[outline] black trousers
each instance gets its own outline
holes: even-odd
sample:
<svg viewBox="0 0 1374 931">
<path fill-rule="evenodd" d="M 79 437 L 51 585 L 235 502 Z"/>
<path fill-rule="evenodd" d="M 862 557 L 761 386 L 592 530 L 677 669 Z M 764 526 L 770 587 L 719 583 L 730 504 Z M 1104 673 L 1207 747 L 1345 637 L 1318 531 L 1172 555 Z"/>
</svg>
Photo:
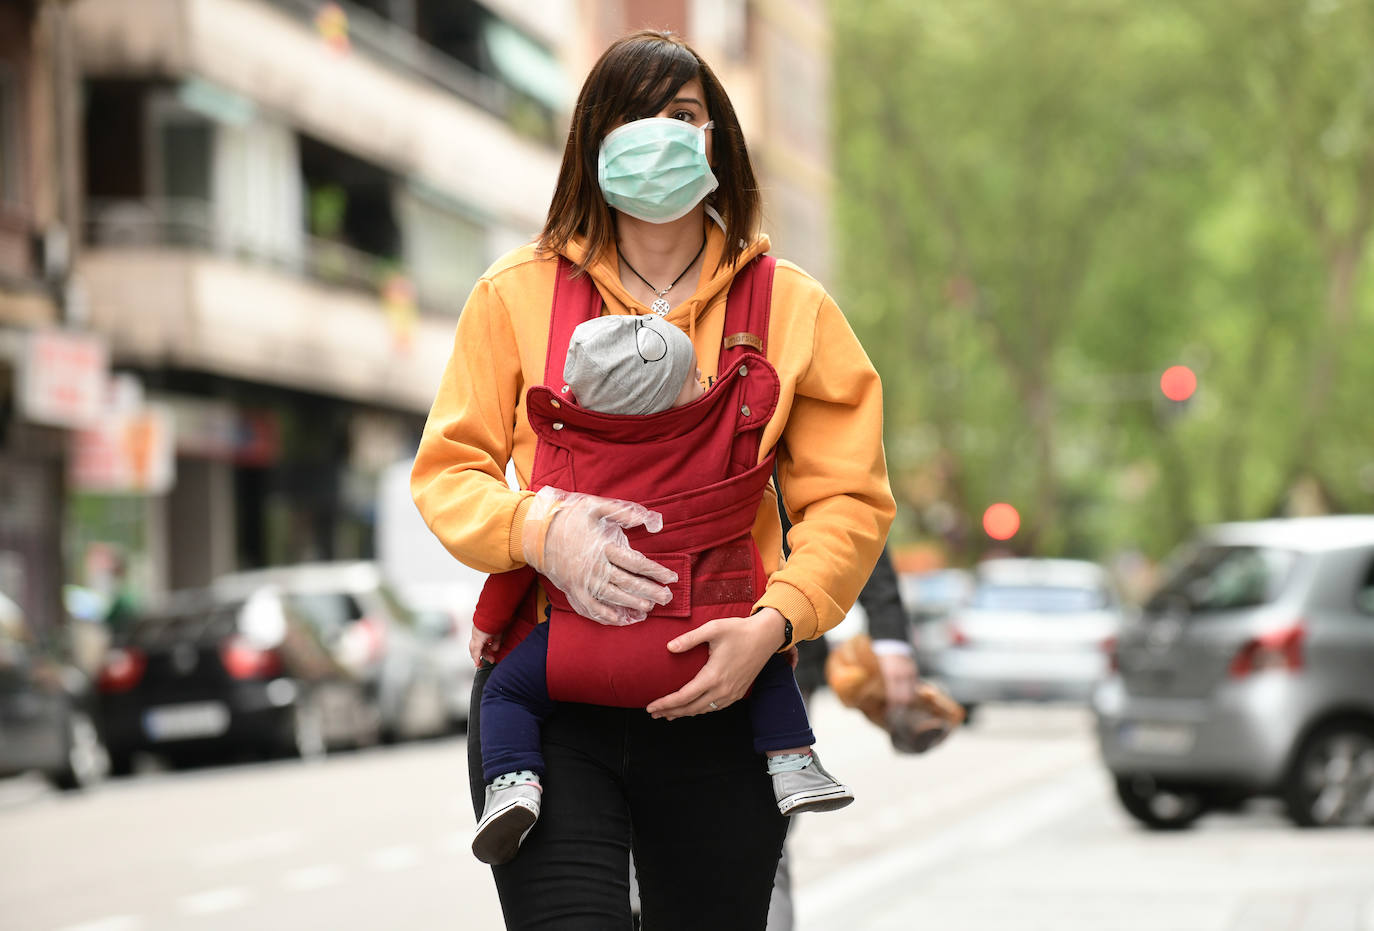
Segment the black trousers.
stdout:
<svg viewBox="0 0 1374 931">
<path fill-rule="evenodd" d="M 611 931 L 630 928 L 629 857 L 633 846 L 641 899 L 642 924 L 646 931 L 761 931 L 765 928 L 770 894 L 788 823 L 778 811 L 762 756 L 752 749 L 752 731 L 745 701 L 717 712 L 670 722 L 653 719 L 642 710 L 560 703 L 543 726 L 545 767 L 541 816 L 513 862 L 492 868 L 508 931 Z M 491 668 L 479 669 L 474 685 L 468 736 L 469 778 L 475 812 L 480 815 L 484 793 L 480 752 L 480 697 Z"/>
</svg>

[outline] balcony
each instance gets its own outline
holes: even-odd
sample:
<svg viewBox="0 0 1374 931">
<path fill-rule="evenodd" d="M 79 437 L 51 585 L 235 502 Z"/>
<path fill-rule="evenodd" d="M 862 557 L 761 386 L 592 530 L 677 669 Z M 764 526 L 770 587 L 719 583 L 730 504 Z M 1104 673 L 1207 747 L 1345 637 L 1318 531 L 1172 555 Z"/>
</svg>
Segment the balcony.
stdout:
<svg viewBox="0 0 1374 931">
<path fill-rule="evenodd" d="M 325 41 L 305 13 L 318 5 L 254 0 L 81 0 L 74 9 L 80 59 L 87 76 L 116 79 L 166 79 L 213 88 L 228 111 L 221 118 L 232 121 L 246 112 L 266 113 L 343 151 L 419 181 L 485 214 L 508 242 L 530 237 L 541 225 L 556 178 L 559 154 L 547 119 L 540 129 L 529 116 L 528 97 L 477 73 L 361 9 L 349 7 L 349 46 L 346 52 Z"/>
<path fill-rule="evenodd" d="M 203 371 L 417 412 L 427 411 L 452 344 L 454 317 L 417 314 L 403 296 L 384 297 L 395 281 L 383 262 L 340 243 L 304 236 L 297 250 L 229 239 L 208 202 L 182 199 L 97 202 L 91 205 L 83 274 L 90 297 L 91 326 L 108 337 L 115 358 L 124 364 Z"/>
</svg>

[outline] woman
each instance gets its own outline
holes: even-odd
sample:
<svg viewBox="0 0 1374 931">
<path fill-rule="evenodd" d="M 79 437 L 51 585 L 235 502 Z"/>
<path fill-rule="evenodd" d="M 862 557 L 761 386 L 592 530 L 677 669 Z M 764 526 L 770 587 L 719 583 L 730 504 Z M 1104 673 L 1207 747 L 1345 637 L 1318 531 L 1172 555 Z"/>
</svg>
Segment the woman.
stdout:
<svg viewBox="0 0 1374 931">
<path fill-rule="evenodd" d="M 545 724 L 542 814 L 514 861 L 493 869 L 507 923 L 510 928 L 629 928 L 628 857 L 633 844 L 646 927 L 762 929 L 786 825 L 756 754 L 742 699 L 769 656 L 838 624 L 860 590 L 882 546 L 894 510 L 881 448 L 881 396 L 877 375 L 835 304 L 814 280 L 784 262 L 772 273 L 769 324 L 764 336 L 723 332 L 730 285 L 770 244 L 757 230 L 759 193 L 732 104 L 707 64 L 672 34 L 642 31 L 612 45 L 593 68 L 579 96 L 547 224 L 538 242 L 503 257 L 478 282 L 458 324 L 455 345 L 416 457 L 411 484 L 418 507 L 439 539 L 464 563 L 493 574 L 531 564 L 589 618 L 614 623 L 643 616 L 668 600 L 675 573 L 600 533 L 608 521 L 631 527 L 644 515 L 594 498 L 550 513 L 531 491 L 509 489 L 503 475 L 509 458 L 524 490 L 536 472 L 536 440 L 525 401 L 526 389 L 545 382 L 550 323 L 560 265 L 591 279 L 605 314 L 659 313 L 690 335 L 706 381 L 714 382 L 723 346 L 735 338 L 763 346 L 781 381 L 774 414 L 761 429 L 758 461 L 775 452 L 781 491 L 794 522 L 791 558 L 784 567 L 774 490 L 760 494 L 752 534 L 767 574 L 767 587 L 747 615 L 715 618 L 668 644 L 676 654 L 707 644 L 710 658 L 690 682 L 639 709 L 563 704 Z M 475 803 L 480 810 L 481 764 L 471 767 Z M 477 675 L 477 699 L 488 667 Z"/>
</svg>

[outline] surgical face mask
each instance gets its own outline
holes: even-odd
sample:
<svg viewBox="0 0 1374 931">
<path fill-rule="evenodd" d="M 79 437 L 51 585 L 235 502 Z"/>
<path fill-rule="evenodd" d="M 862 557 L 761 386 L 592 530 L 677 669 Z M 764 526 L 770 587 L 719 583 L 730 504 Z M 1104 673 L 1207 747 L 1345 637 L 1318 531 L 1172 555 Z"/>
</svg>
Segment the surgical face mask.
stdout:
<svg viewBox="0 0 1374 931">
<path fill-rule="evenodd" d="M 652 223 L 666 223 L 683 217 L 719 186 L 706 157 L 705 129 L 712 127 L 713 121 L 698 127 L 684 121 L 666 118 L 647 118 L 628 123 L 607 134 L 600 147 L 598 161 L 598 181 L 609 206 L 636 218 Z"/>
</svg>

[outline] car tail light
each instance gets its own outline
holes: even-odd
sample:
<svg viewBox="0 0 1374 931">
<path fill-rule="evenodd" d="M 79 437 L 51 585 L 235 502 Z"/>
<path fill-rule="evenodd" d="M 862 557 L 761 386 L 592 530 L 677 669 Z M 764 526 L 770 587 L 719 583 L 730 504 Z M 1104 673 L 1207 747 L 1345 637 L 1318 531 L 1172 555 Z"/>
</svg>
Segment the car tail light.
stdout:
<svg viewBox="0 0 1374 931">
<path fill-rule="evenodd" d="M 949 645 L 953 647 L 961 647 L 965 646 L 969 643 L 969 639 L 962 629 L 957 621 L 951 620 L 948 624 L 947 628 L 949 641 Z"/>
<path fill-rule="evenodd" d="M 366 616 L 355 622 L 355 626 L 359 633 L 360 638 L 366 647 L 366 655 L 372 662 L 380 659 L 384 652 L 386 637 L 386 629 L 384 624 L 376 618 Z"/>
<path fill-rule="evenodd" d="M 1238 651 L 1230 666 L 1229 675 L 1233 678 L 1243 678 L 1253 673 L 1271 669 L 1299 670 L 1303 668 L 1303 655 L 1302 646 L 1305 635 L 1305 625 L 1300 621 L 1293 626 L 1270 632 L 1251 639 Z"/>
<path fill-rule="evenodd" d="M 1102 644 L 1102 648 L 1108 659 L 1109 667 L 1111 673 L 1115 674 L 1120 672 L 1120 667 L 1118 649 L 1118 639 L 1114 636 L 1110 636 L 1103 640 Z"/>
<path fill-rule="evenodd" d="M 132 648 L 115 648 L 108 652 L 98 677 L 98 688 L 104 694 L 125 692 L 136 686 L 143 676 L 147 663 L 146 656 L 142 651 Z"/>
<path fill-rule="evenodd" d="M 275 650 L 257 648 L 242 637 L 235 636 L 227 639 L 221 644 L 220 651 L 221 660 L 226 671 L 235 679 L 271 678 L 280 674 L 282 670 L 281 655 Z"/>
</svg>

